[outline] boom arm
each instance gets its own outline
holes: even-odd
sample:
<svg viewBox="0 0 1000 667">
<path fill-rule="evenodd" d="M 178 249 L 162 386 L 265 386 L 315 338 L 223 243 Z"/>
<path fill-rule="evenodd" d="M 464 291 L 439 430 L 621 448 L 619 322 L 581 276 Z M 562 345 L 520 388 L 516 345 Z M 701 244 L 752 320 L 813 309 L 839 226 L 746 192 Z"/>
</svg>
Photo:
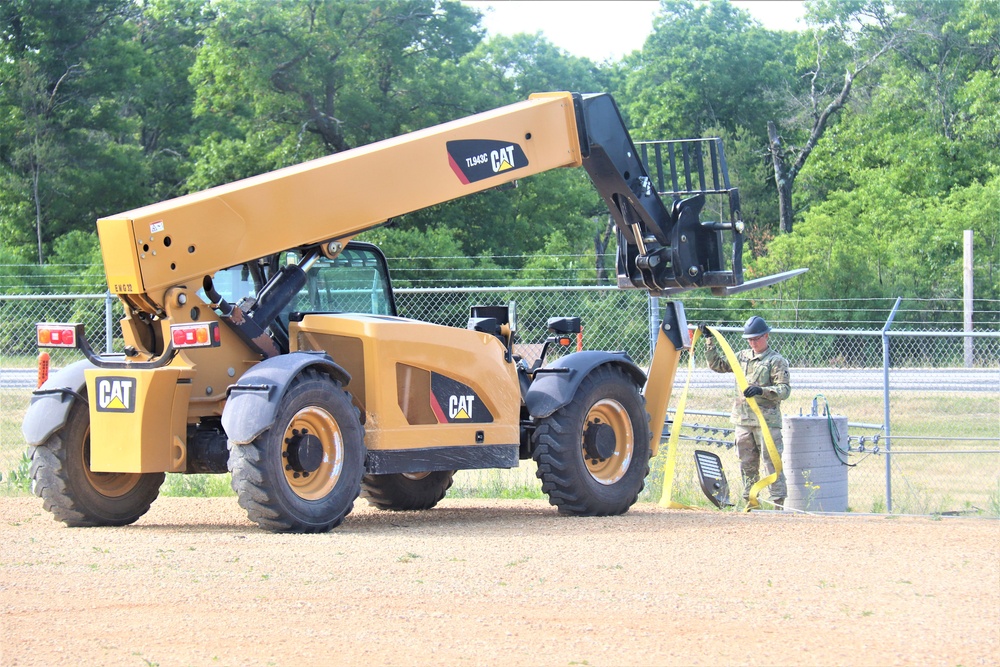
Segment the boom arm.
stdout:
<svg viewBox="0 0 1000 667">
<path fill-rule="evenodd" d="M 116 215 L 97 221 L 110 292 L 134 297 L 129 300 L 153 309 L 162 304 L 164 291 L 175 284 L 201 284 L 203 277 L 225 268 L 283 251 L 332 239 L 347 238 L 377 226 L 390 218 L 558 167 L 581 165 L 581 157 L 572 95 L 565 93 L 538 96 L 523 102 L 348 151 Z"/>
<path fill-rule="evenodd" d="M 356 235 L 393 217 L 558 167 L 584 166 L 609 208 L 622 240 L 618 271 L 620 284 L 660 291 L 742 283 L 741 272 L 725 272 L 712 260 L 719 229 L 701 227 L 697 217 L 701 204 L 697 197 L 667 207 L 654 190 L 611 96 L 604 94 L 543 93 L 523 102 L 280 170 L 101 219 L 98 223 L 110 291 L 117 294 L 142 296 L 130 300 L 155 313 L 167 288 L 177 284 L 198 283 L 215 271 L 288 249 Z"/>
</svg>

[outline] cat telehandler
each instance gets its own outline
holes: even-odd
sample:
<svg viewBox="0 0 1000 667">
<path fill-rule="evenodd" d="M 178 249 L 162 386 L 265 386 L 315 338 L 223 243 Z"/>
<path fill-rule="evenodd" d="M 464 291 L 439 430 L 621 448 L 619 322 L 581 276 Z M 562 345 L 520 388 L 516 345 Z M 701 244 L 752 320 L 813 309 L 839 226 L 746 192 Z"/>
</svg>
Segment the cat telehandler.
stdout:
<svg viewBox="0 0 1000 667">
<path fill-rule="evenodd" d="M 97 223 L 108 287 L 123 303 L 123 354 L 95 354 L 79 324 L 41 323 L 35 327 L 39 346 L 78 348 L 86 358 L 61 369 L 34 392 L 22 426 L 31 451 L 32 488 L 55 518 L 71 526 L 126 525 L 139 519 L 155 500 L 166 473 L 231 473 L 233 488 L 250 519 L 269 531 L 319 532 L 340 525 L 362 492 L 378 509 L 428 510 L 444 497 L 456 470 L 517 467 L 519 460 L 534 458 L 543 490 L 562 514 L 616 516 L 636 502 L 657 447 L 680 354 L 690 341 L 682 304 L 668 301 L 648 375 L 623 352 L 578 351 L 547 363 L 529 363 L 514 352 L 516 317 L 511 306 L 473 306 L 467 330 L 397 317 L 385 258 L 375 246 L 350 239 L 403 214 L 561 167 L 584 167 L 606 203 L 618 231 L 617 285 L 667 295 L 704 286 L 721 295 L 785 280 L 792 272 L 744 283 L 738 192 L 725 181 L 730 210 L 717 221 L 700 220 L 706 194 L 704 169 L 726 172 L 722 151 L 697 155 L 669 146 L 674 185 L 670 203 L 663 202 L 609 94 L 533 94 L 528 100 L 316 160 L 100 219 Z M 579 319 L 555 317 L 548 324 L 557 338 L 579 331 Z"/>
</svg>

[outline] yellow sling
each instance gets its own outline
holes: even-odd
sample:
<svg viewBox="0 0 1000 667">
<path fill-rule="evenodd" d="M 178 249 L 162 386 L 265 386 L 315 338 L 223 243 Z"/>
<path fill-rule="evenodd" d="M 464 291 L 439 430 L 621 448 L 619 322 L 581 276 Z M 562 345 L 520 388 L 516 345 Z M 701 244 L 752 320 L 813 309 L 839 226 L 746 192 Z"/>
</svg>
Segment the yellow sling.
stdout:
<svg viewBox="0 0 1000 667">
<path fill-rule="evenodd" d="M 676 461 L 676 449 L 692 373 L 694 366 L 694 352 L 696 344 L 700 337 L 700 330 L 695 330 L 691 342 L 691 348 L 689 354 L 689 370 L 684 390 L 679 400 L 668 444 L 667 460 L 665 465 L 663 491 L 659 504 L 663 507 L 672 508 L 684 508 L 688 506 L 671 501 L 672 484 Z M 758 419 L 769 455 L 776 471 L 761 479 L 752 486 L 749 492 L 747 511 L 761 508 L 757 496 L 762 489 L 776 481 L 782 470 L 782 464 L 770 431 L 754 397 L 746 399 Z M 746 390 L 749 384 L 732 348 L 718 330 L 712 327 L 707 327 L 720 346 L 736 378 L 738 388 L 741 393 Z"/>
</svg>

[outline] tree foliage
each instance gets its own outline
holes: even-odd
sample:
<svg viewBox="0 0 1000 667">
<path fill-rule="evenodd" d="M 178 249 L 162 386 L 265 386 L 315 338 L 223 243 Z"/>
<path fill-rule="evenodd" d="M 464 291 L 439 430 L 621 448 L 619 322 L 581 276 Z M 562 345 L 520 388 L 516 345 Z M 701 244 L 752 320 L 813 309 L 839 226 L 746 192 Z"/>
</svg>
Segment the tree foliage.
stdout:
<svg viewBox="0 0 1000 667">
<path fill-rule="evenodd" d="M 44 261 L 46 243 L 93 218 L 102 203 L 100 196 L 113 191 L 118 202 L 135 195 L 135 150 L 117 140 L 127 131 L 127 120 L 116 113 L 115 92 L 121 81 L 116 75 L 129 72 L 132 53 L 116 47 L 122 44 L 132 3 L 121 0 L 86 0 L 76 3 L 13 0 L 0 9 L 0 118 L 3 122 L 0 157 L 4 166 L 1 210 L 6 214 L 0 221 L 3 237 L 23 250 L 34 245 L 39 264 Z"/>
<path fill-rule="evenodd" d="M 469 256 L 494 255 L 497 268 L 508 268 L 507 273 L 492 271 L 493 278 L 506 281 L 517 275 L 531 255 L 542 253 L 553 234 L 560 233 L 573 244 L 575 252 L 593 254 L 593 236 L 604 228 L 604 216 L 595 222 L 594 216 L 606 213 L 606 209 L 582 170 L 560 170 L 537 175 L 517 183 L 515 188 L 489 191 L 403 216 L 396 224 L 401 229 L 428 230 L 442 228 L 453 229 L 455 237 Z M 462 115 L 483 111 L 524 100 L 533 92 L 560 90 L 592 92 L 603 90 L 600 72 L 591 61 L 570 56 L 539 35 L 522 34 L 511 38 L 499 36 L 481 43 L 459 61 L 455 70 L 459 85 L 453 99 L 461 101 Z M 592 258 L 589 266 L 594 267 L 596 259 Z"/>
<path fill-rule="evenodd" d="M 561 51 L 541 34 L 486 37 L 476 6 L 452 0 L 74 0 L 7 0 L 0 9 L 0 255 L 7 263 L 99 263 L 93 223 L 99 217 L 350 148 L 525 99 L 537 90 L 612 91 L 637 141 L 722 135 L 733 180 L 742 193 L 750 275 L 805 266 L 812 270 L 795 285 L 796 298 L 954 296 L 961 291 L 962 230 L 975 230 L 977 298 L 1000 298 L 1000 164 L 1000 6 L 993 0 L 808 0 L 807 26 L 799 32 L 771 32 L 725 0 L 662 0 L 645 46 L 617 62 L 597 64 Z M 606 254 L 614 252 L 606 210 L 582 170 L 559 170 L 523 180 L 515 189 L 491 191 L 407 214 L 366 235 L 399 262 L 395 277 L 410 285 L 582 283 L 608 282 Z"/>
<path fill-rule="evenodd" d="M 275 3 L 268 0 L 229 0 L 213 4 L 219 17 L 208 26 L 191 75 L 197 91 L 195 111 L 204 135 L 196 152 L 197 164 L 189 185 L 195 190 L 377 141 L 460 115 L 444 92 L 453 65 L 479 41 L 475 14 L 465 6 L 449 0 L 385 0 L 370 2 L 308 0 L 300 2 Z"/>
<path fill-rule="evenodd" d="M 764 128 L 759 126 L 759 119 L 768 117 L 779 102 L 772 93 L 783 85 L 792 74 L 794 38 L 790 35 L 766 30 L 750 18 L 749 14 L 722 0 L 703 3 L 664 0 L 644 47 L 625 76 L 624 88 L 619 93 L 637 139 L 651 140 L 701 136 L 705 129 L 716 126 L 734 131 L 739 127 L 749 128 L 763 138 Z"/>
<path fill-rule="evenodd" d="M 811 161 L 802 171 L 801 190 L 810 203 L 795 234 L 772 241 L 760 271 L 797 261 L 811 270 L 803 279 L 809 295 L 821 295 L 959 297 L 962 289 L 962 233 L 973 229 L 976 261 L 976 297 L 996 299 L 999 294 L 997 279 L 1000 182 L 997 178 L 1000 135 L 985 129 L 997 126 L 999 108 L 968 103 L 973 95 L 998 88 L 1000 41 L 996 12 L 977 2 L 934 3 L 913 2 L 897 5 L 904 12 L 895 28 L 907 37 L 881 61 L 877 74 L 878 86 L 844 112 L 841 120 L 817 145 Z"/>
</svg>

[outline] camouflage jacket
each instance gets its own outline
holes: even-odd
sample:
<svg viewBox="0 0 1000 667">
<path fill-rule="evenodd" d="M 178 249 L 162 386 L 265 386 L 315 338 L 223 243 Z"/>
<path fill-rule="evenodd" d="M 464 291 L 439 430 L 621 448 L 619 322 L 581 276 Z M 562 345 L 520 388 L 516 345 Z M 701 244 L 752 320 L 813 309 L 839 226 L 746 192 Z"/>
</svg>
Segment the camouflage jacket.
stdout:
<svg viewBox="0 0 1000 667">
<path fill-rule="evenodd" d="M 755 398 L 768 427 L 780 429 L 783 423 L 779 403 L 790 395 L 790 377 L 788 362 L 769 346 L 757 357 L 751 349 L 742 350 L 735 355 L 749 383 L 763 388 L 763 394 Z M 744 426 L 758 426 L 757 417 L 742 394 L 738 392 L 732 408 L 731 423 Z M 714 339 L 710 338 L 706 341 L 706 355 L 709 366 L 713 371 L 721 373 L 732 372 L 732 368 L 722 352 L 716 347 Z"/>
</svg>

